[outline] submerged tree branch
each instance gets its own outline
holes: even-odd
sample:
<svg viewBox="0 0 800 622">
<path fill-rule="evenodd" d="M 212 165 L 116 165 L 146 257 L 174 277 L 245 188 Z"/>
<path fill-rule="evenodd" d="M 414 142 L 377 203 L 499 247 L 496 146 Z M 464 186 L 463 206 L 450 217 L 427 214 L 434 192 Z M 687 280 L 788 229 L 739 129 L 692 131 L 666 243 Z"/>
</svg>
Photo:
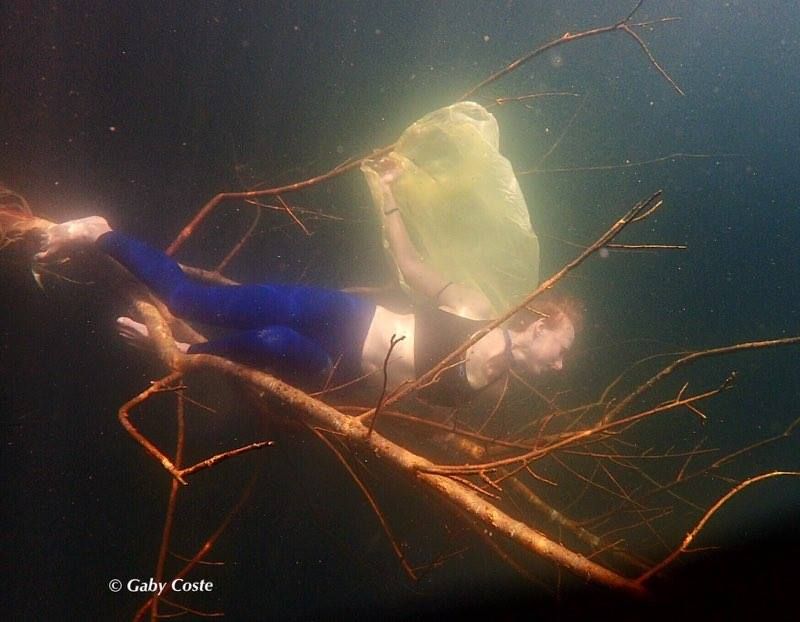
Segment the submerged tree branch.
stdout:
<svg viewBox="0 0 800 622">
<path fill-rule="evenodd" d="M 638 595 L 644 594 L 644 587 L 634 584 L 628 579 L 572 551 L 543 535 L 521 521 L 512 518 L 470 488 L 447 477 L 428 472 L 434 465 L 428 460 L 389 440 L 378 433 L 368 434 L 368 428 L 357 419 L 350 417 L 267 374 L 218 357 L 204 354 L 184 355 L 176 350 L 166 324 L 152 305 L 140 301 L 137 306 L 153 337 L 162 360 L 167 364 L 184 373 L 192 369 L 209 368 L 246 383 L 257 390 L 272 395 L 294 411 L 310 427 L 320 427 L 342 436 L 352 447 L 364 447 L 435 492 L 439 496 L 467 512 L 489 527 L 505 535 L 530 552 L 550 559 L 571 572 L 612 588 Z"/>
</svg>

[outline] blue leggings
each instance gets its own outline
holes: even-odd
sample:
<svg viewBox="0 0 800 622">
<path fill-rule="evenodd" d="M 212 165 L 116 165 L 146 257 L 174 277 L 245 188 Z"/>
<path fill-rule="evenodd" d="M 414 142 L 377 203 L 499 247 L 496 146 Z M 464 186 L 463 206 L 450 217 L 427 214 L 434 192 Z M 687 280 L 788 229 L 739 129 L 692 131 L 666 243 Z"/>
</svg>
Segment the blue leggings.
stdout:
<svg viewBox="0 0 800 622">
<path fill-rule="evenodd" d="M 336 378 L 342 380 L 357 376 L 360 371 L 362 346 L 375 310 L 375 305 L 359 297 L 339 291 L 313 287 L 275 284 L 224 286 L 213 286 L 191 281 L 171 257 L 115 230 L 101 236 L 97 242 L 99 248 L 119 262 L 158 296 L 177 317 L 236 330 L 227 336 L 191 346 L 188 353 L 209 353 L 267 370 L 288 381 L 305 386 L 314 386 L 326 378 L 334 362 L 339 361 Z"/>
</svg>

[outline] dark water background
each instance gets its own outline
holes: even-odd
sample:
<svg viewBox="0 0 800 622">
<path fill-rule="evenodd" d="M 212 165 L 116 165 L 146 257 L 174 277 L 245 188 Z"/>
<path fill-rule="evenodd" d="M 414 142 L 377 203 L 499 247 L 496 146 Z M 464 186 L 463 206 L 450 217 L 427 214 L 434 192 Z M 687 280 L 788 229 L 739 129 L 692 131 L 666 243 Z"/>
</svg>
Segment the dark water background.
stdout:
<svg viewBox="0 0 800 622">
<path fill-rule="evenodd" d="M 414 119 L 457 98 L 471 85 L 536 45 L 568 31 L 612 23 L 632 9 L 633 2 L 338 2 L 72 3 L 54 2 L 5 3 L 0 10 L 0 179 L 54 221 L 101 212 L 117 227 L 164 247 L 194 212 L 216 192 L 303 179 L 391 141 Z M 667 206 L 658 217 L 624 238 L 631 242 L 686 243 L 688 251 L 596 258 L 567 285 L 587 302 L 590 322 L 567 378 L 586 387 L 602 386 L 610 360 L 798 334 L 798 205 L 800 9 L 792 2 L 650 2 L 644 2 L 640 20 L 679 14 L 683 19 L 642 33 L 656 56 L 687 93 L 679 97 L 649 65 L 632 40 L 617 33 L 558 48 L 486 91 L 492 97 L 562 89 L 580 94 L 498 109 L 502 149 L 518 169 L 576 167 L 652 159 L 676 152 L 713 155 L 619 170 L 520 176 L 543 250 L 543 275 L 548 275 L 576 252 L 561 240 L 589 242 L 638 199 L 664 187 Z M 112 327 L 120 306 L 96 288 L 55 285 L 42 294 L 23 268 L 3 262 L 0 284 L 3 445 L 3 532 L 6 608 L 29 619 L 129 619 L 141 599 L 107 590 L 108 579 L 152 576 L 166 494 L 166 479 L 117 424 L 116 409 L 163 370 L 120 344 Z M 326 617 L 335 613 L 368 617 L 482 605 L 528 614 L 551 604 L 478 547 L 413 586 L 404 577 L 368 508 L 328 453 L 308 438 L 275 431 L 281 442 L 265 459 L 257 494 L 214 551 L 229 566 L 198 571 L 220 586 L 202 606 L 226 610 L 230 619 Z M 726 555 L 685 571 L 691 597 L 739 610 L 791 603 L 790 563 L 798 549 L 794 528 L 800 515 L 800 483 L 784 477 L 743 493 L 709 528 L 708 543 L 725 543 Z M 381 283 L 386 275 L 363 181 L 352 173 L 324 188 L 295 197 L 297 202 L 347 220 L 316 223 L 310 240 L 273 214 L 253 245 L 229 270 L 239 280 L 279 279 L 337 286 Z M 743 355 L 700 368 L 697 386 L 712 386 L 734 368 L 741 376 L 736 389 L 710 404 L 705 427 L 685 415 L 673 430 L 677 442 L 708 435 L 712 447 L 737 448 L 782 431 L 799 413 L 797 348 Z M 462 542 L 474 545 L 457 521 L 374 467 L 387 506 L 410 527 L 409 540 L 421 563 Z M 177 544 L 188 555 L 217 523 L 258 461 L 245 461 L 208 476 L 208 488 L 185 494 Z M 231 206 L 182 255 L 187 262 L 210 266 L 249 223 Z M 240 404 L 237 419 L 199 423 L 203 449 L 222 450 L 257 427 Z M 799 466 L 797 436 L 742 459 L 740 475 Z M 565 137 L 542 164 L 541 159 L 571 122 Z M 673 605 L 689 607 L 687 595 L 676 590 Z"/>
</svg>

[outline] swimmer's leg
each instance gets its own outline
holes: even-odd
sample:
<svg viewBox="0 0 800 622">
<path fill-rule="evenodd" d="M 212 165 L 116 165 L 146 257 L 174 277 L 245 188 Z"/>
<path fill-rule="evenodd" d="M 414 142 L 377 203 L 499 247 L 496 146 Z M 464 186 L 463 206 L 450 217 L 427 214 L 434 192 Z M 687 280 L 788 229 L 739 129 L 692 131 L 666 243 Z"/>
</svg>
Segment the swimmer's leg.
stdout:
<svg viewBox="0 0 800 622">
<path fill-rule="evenodd" d="M 244 331 L 220 338 L 192 345 L 176 341 L 177 348 L 184 353 L 195 354 L 213 354 L 237 362 L 266 370 L 291 383 L 311 387 L 317 387 L 327 378 L 331 368 L 331 359 L 315 342 L 286 327 L 274 326 L 258 330 Z M 152 349 L 152 344 L 147 326 L 124 316 L 116 319 L 118 332 L 131 346 L 141 349 Z"/>
<path fill-rule="evenodd" d="M 279 326 L 271 326 L 263 329 L 243 331 L 217 339 L 189 346 L 188 354 L 213 354 L 244 364 L 263 369 L 291 383 L 306 387 L 318 387 L 327 377 L 331 369 L 332 363 L 327 353 L 312 340 L 287 327 Z"/>
<path fill-rule="evenodd" d="M 179 288 L 191 282 L 177 263 L 167 255 L 131 237 L 116 231 L 109 231 L 97 238 L 96 243 L 98 248 L 119 262 L 139 280 L 148 287 L 169 306 L 169 297 Z"/>
<path fill-rule="evenodd" d="M 163 253 L 119 232 L 111 231 L 100 236 L 97 241 L 98 247 L 123 265 L 165 302 L 175 315 L 189 320 L 243 330 L 260 329 L 266 326 L 280 326 L 289 328 L 311 339 L 333 358 L 343 355 L 346 361 L 358 365 L 361 347 L 374 312 L 374 305 L 361 298 L 340 291 L 304 286 L 266 284 L 262 285 L 213 286 L 197 283 L 186 276 L 176 262 Z"/>
</svg>

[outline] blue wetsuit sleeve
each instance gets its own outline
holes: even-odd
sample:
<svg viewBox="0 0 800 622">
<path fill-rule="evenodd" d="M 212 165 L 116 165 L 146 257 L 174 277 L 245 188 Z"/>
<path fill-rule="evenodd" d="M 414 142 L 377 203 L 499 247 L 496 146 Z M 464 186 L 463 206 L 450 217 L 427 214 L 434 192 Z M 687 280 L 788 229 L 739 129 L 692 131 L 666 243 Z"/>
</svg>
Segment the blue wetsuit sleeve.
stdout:
<svg viewBox="0 0 800 622">
<path fill-rule="evenodd" d="M 304 387 L 318 387 L 328 376 L 332 363 L 327 353 L 314 341 L 289 328 L 282 326 L 271 326 L 263 329 L 242 331 L 220 338 L 190 346 L 188 354 L 206 353 L 220 356 L 241 363 L 263 369 L 291 383 Z"/>
</svg>

